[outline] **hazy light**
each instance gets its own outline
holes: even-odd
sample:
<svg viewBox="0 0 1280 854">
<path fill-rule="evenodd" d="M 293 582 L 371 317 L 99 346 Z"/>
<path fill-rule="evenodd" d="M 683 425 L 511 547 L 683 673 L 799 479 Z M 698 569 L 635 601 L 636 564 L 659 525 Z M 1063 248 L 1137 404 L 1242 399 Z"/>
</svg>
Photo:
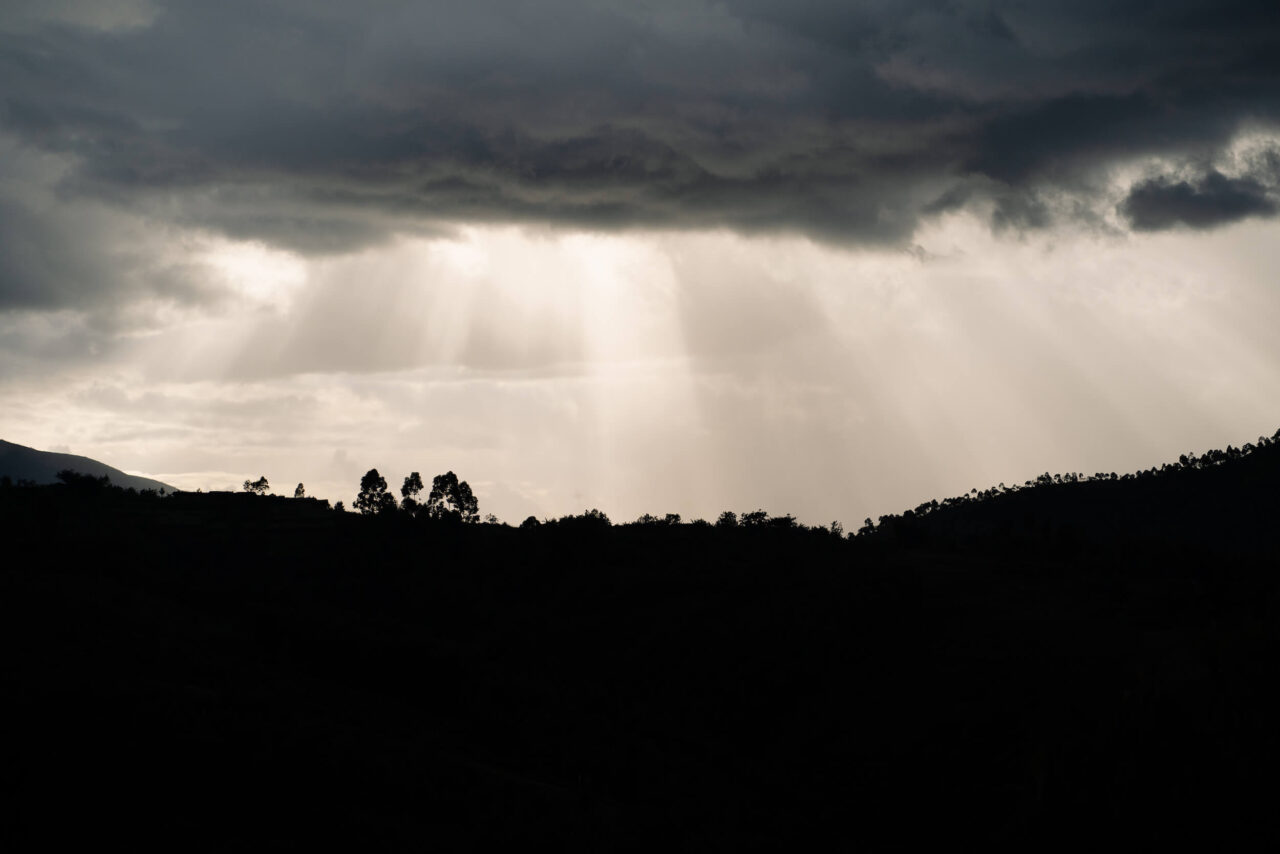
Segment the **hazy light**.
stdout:
<svg viewBox="0 0 1280 854">
<path fill-rule="evenodd" d="M 511 520 L 599 507 L 620 520 L 651 511 L 710 517 L 724 509 L 794 512 L 807 522 L 853 522 L 928 500 L 1052 470 L 1121 471 L 1156 464 L 1183 452 L 1245 441 L 1280 425 L 1280 296 L 1272 286 L 1275 226 L 1254 222 L 1211 233 L 1126 237 L 1083 231 L 1036 238 L 995 237 L 972 216 L 958 214 L 920 231 L 913 252 L 844 251 L 794 238 L 749 239 L 722 232 L 594 235 L 508 228 L 467 228 L 446 240 L 408 239 L 357 254 L 308 260 L 249 244 L 213 244 L 203 260 L 229 297 L 132 343 L 101 363 L 68 370 L 56 397 L 15 381 L 0 389 L 9 440 L 51 442 L 184 487 L 226 488 L 265 473 L 279 493 L 305 481 L 309 494 L 350 501 L 363 471 L 376 466 L 395 484 L 412 469 L 428 475 L 452 469 L 476 487 L 484 509 Z"/>
</svg>

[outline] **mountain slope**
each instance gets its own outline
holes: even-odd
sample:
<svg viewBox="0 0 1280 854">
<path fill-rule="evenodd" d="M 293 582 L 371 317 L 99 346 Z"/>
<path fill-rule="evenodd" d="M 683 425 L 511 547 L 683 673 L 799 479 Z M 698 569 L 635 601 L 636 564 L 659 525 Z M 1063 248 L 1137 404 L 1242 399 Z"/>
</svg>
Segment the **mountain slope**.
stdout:
<svg viewBox="0 0 1280 854">
<path fill-rule="evenodd" d="M 14 481 L 28 480 L 38 484 L 47 484 L 57 482 L 57 472 L 67 469 L 95 477 L 107 476 L 113 485 L 125 488 L 177 491 L 172 486 L 152 479 L 127 474 L 101 462 L 79 455 L 40 451 L 24 446 L 0 440 L 0 477 L 7 476 Z"/>
</svg>

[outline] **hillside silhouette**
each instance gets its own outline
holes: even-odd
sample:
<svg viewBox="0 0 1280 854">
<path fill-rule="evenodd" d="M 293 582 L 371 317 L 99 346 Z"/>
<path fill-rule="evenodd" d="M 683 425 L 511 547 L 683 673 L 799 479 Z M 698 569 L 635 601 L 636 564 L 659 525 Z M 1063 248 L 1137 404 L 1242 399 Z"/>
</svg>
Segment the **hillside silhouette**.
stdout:
<svg viewBox="0 0 1280 854">
<path fill-rule="evenodd" d="M 361 481 L 366 514 L 339 512 L 320 500 L 241 493 L 133 493 L 90 479 L 0 489 L 7 559 L 0 573 L 6 703 L 15 720 L 1 758 L 13 788 L 0 840 L 13 849 L 112 838 L 198 850 L 330 845 L 375 850 L 541 843 L 585 851 L 855 845 L 1259 845 L 1271 841 L 1280 740 L 1280 590 L 1276 587 L 1277 445 L 1275 438 L 1128 476 L 1043 477 L 886 516 L 851 537 L 756 510 L 691 524 L 671 514 L 615 525 L 599 510 L 514 526 L 476 521 L 475 497 L 452 472 L 433 480 L 435 504 L 415 502 L 426 481 L 407 476 L 399 506 L 375 469 Z"/>
<path fill-rule="evenodd" d="M 869 519 L 859 533 L 874 540 L 1005 551 L 1032 548 L 1057 553 L 1067 550 L 1130 547 L 1170 551 L 1190 548 L 1220 553 L 1269 555 L 1275 553 L 1274 525 L 1277 487 L 1280 482 L 1280 432 L 1237 448 L 1182 455 L 1180 460 L 1135 473 L 1044 474 L 1013 487 L 999 486 L 925 504 L 902 513 L 882 516 L 874 526 Z"/>
<path fill-rule="evenodd" d="M 172 486 L 149 478 L 127 474 L 113 467 L 87 457 L 64 453 L 40 451 L 32 448 L 0 440 L 0 477 L 7 477 L 14 482 L 27 481 L 39 485 L 52 484 L 58 481 L 58 472 L 67 470 L 97 478 L 106 476 L 113 485 L 127 489 L 175 491 Z"/>
</svg>

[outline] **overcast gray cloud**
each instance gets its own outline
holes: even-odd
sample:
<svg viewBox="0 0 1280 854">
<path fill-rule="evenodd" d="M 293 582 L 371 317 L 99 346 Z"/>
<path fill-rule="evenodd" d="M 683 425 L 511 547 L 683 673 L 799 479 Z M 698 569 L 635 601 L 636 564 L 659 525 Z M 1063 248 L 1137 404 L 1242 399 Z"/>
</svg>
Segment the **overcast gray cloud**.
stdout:
<svg viewBox="0 0 1280 854">
<path fill-rule="evenodd" d="M 131 2 L 19 4 L 0 26 L 0 127 L 27 147 L 68 156 L 56 186 L 60 198 L 93 198 L 139 215 L 314 253 L 339 252 L 460 221 L 550 222 L 590 228 L 726 226 L 741 231 L 793 231 L 840 243 L 895 243 L 909 238 L 921 216 L 962 200 L 995 199 L 995 225 L 1041 228 L 1063 212 L 1055 194 L 1088 192 L 1108 168 L 1146 155 L 1211 164 L 1243 128 L 1272 127 L 1280 116 L 1280 9 L 1274 2 L 870 2 L 616 2 L 466 2 Z M 9 257 L 0 275 L 0 300 L 9 305 L 63 299 L 47 289 L 70 289 L 84 277 L 72 256 L 52 268 L 41 248 L 67 227 L 58 208 L 38 211 L 6 197 L 2 215 Z M 1137 228 L 1214 224 L 1273 211 L 1269 198 L 1238 183 L 1224 195 L 1209 171 L 1200 184 L 1153 178 L 1137 188 L 1125 209 Z"/>
</svg>

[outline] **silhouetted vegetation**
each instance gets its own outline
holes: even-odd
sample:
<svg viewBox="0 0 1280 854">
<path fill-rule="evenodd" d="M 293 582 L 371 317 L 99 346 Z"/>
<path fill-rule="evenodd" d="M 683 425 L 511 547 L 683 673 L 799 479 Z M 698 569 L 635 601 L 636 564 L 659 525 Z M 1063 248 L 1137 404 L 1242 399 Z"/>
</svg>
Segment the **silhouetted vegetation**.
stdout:
<svg viewBox="0 0 1280 854">
<path fill-rule="evenodd" d="M 415 471 L 406 477 L 401 488 L 402 502 L 402 509 L 411 514 L 416 513 L 418 506 L 417 498 L 424 488 L 423 482 L 419 473 Z"/>
<path fill-rule="evenodd" d="M 68 469 L 57 471 L 56 478 L 62 484 L 77 490 L 97 490 L 110 486 L 110 478 L 106 474 L 96 477 Z"/>
<path fill-rule="evenodd" d="M 427 514 L 430 518 L 452 520 L 470 523 L 476 522 L 479 517 L 477 500 L 467 482 L 459 480 L 453 471 L 434 477 L 426 508 Z"/>
<path fill-rule="evenodd" d="M 411 473 L 396 499 L 376 469 L 362 477 L 356 515 L 309 497 L 128 491 L 71 471 L 48 487 L 0 481 L 0 510 L 7 536 L 0 602 L 9 739 L 2 760 L 17 793 L 5 803 L 8 848 L 108 837 L 193 849 L 323 846 L 380 850 L 538 844 L 586 850 L 954 845 L 1260 847 L 1274 835 L 1274 774 L 1280 760 L 1280 606 L 1275 528 L 1280 434 L 1234 451 L 1212 452 L 1132 475 L 1047 475 L 886 516 L 854 535 L 758 510 L 722 513 L 713 523 L 653 513 L 616 525 L 599 509 L 511 526 L 480 518 L 476 495 L 450 471 L 426 485 Z"/>
<path fill-rule="evenodd" d="M 265 495 L 269 490 L 269 484 L 268 480 L 265 476 L 261 476 L 257 481 L 251 481 L 246 479 L 243 484 L 243 492 L 259 495 Z"/>
<path fill-rule="evenodd" d="M 394 497 L 388 490 L 386 479 L 380 475 L 377 469 L 371 469 L 362 478 L 359 492 L 353 506 L 363 515 L 389 514 L 396 510 L 396 503 Z"/>
</svg>

